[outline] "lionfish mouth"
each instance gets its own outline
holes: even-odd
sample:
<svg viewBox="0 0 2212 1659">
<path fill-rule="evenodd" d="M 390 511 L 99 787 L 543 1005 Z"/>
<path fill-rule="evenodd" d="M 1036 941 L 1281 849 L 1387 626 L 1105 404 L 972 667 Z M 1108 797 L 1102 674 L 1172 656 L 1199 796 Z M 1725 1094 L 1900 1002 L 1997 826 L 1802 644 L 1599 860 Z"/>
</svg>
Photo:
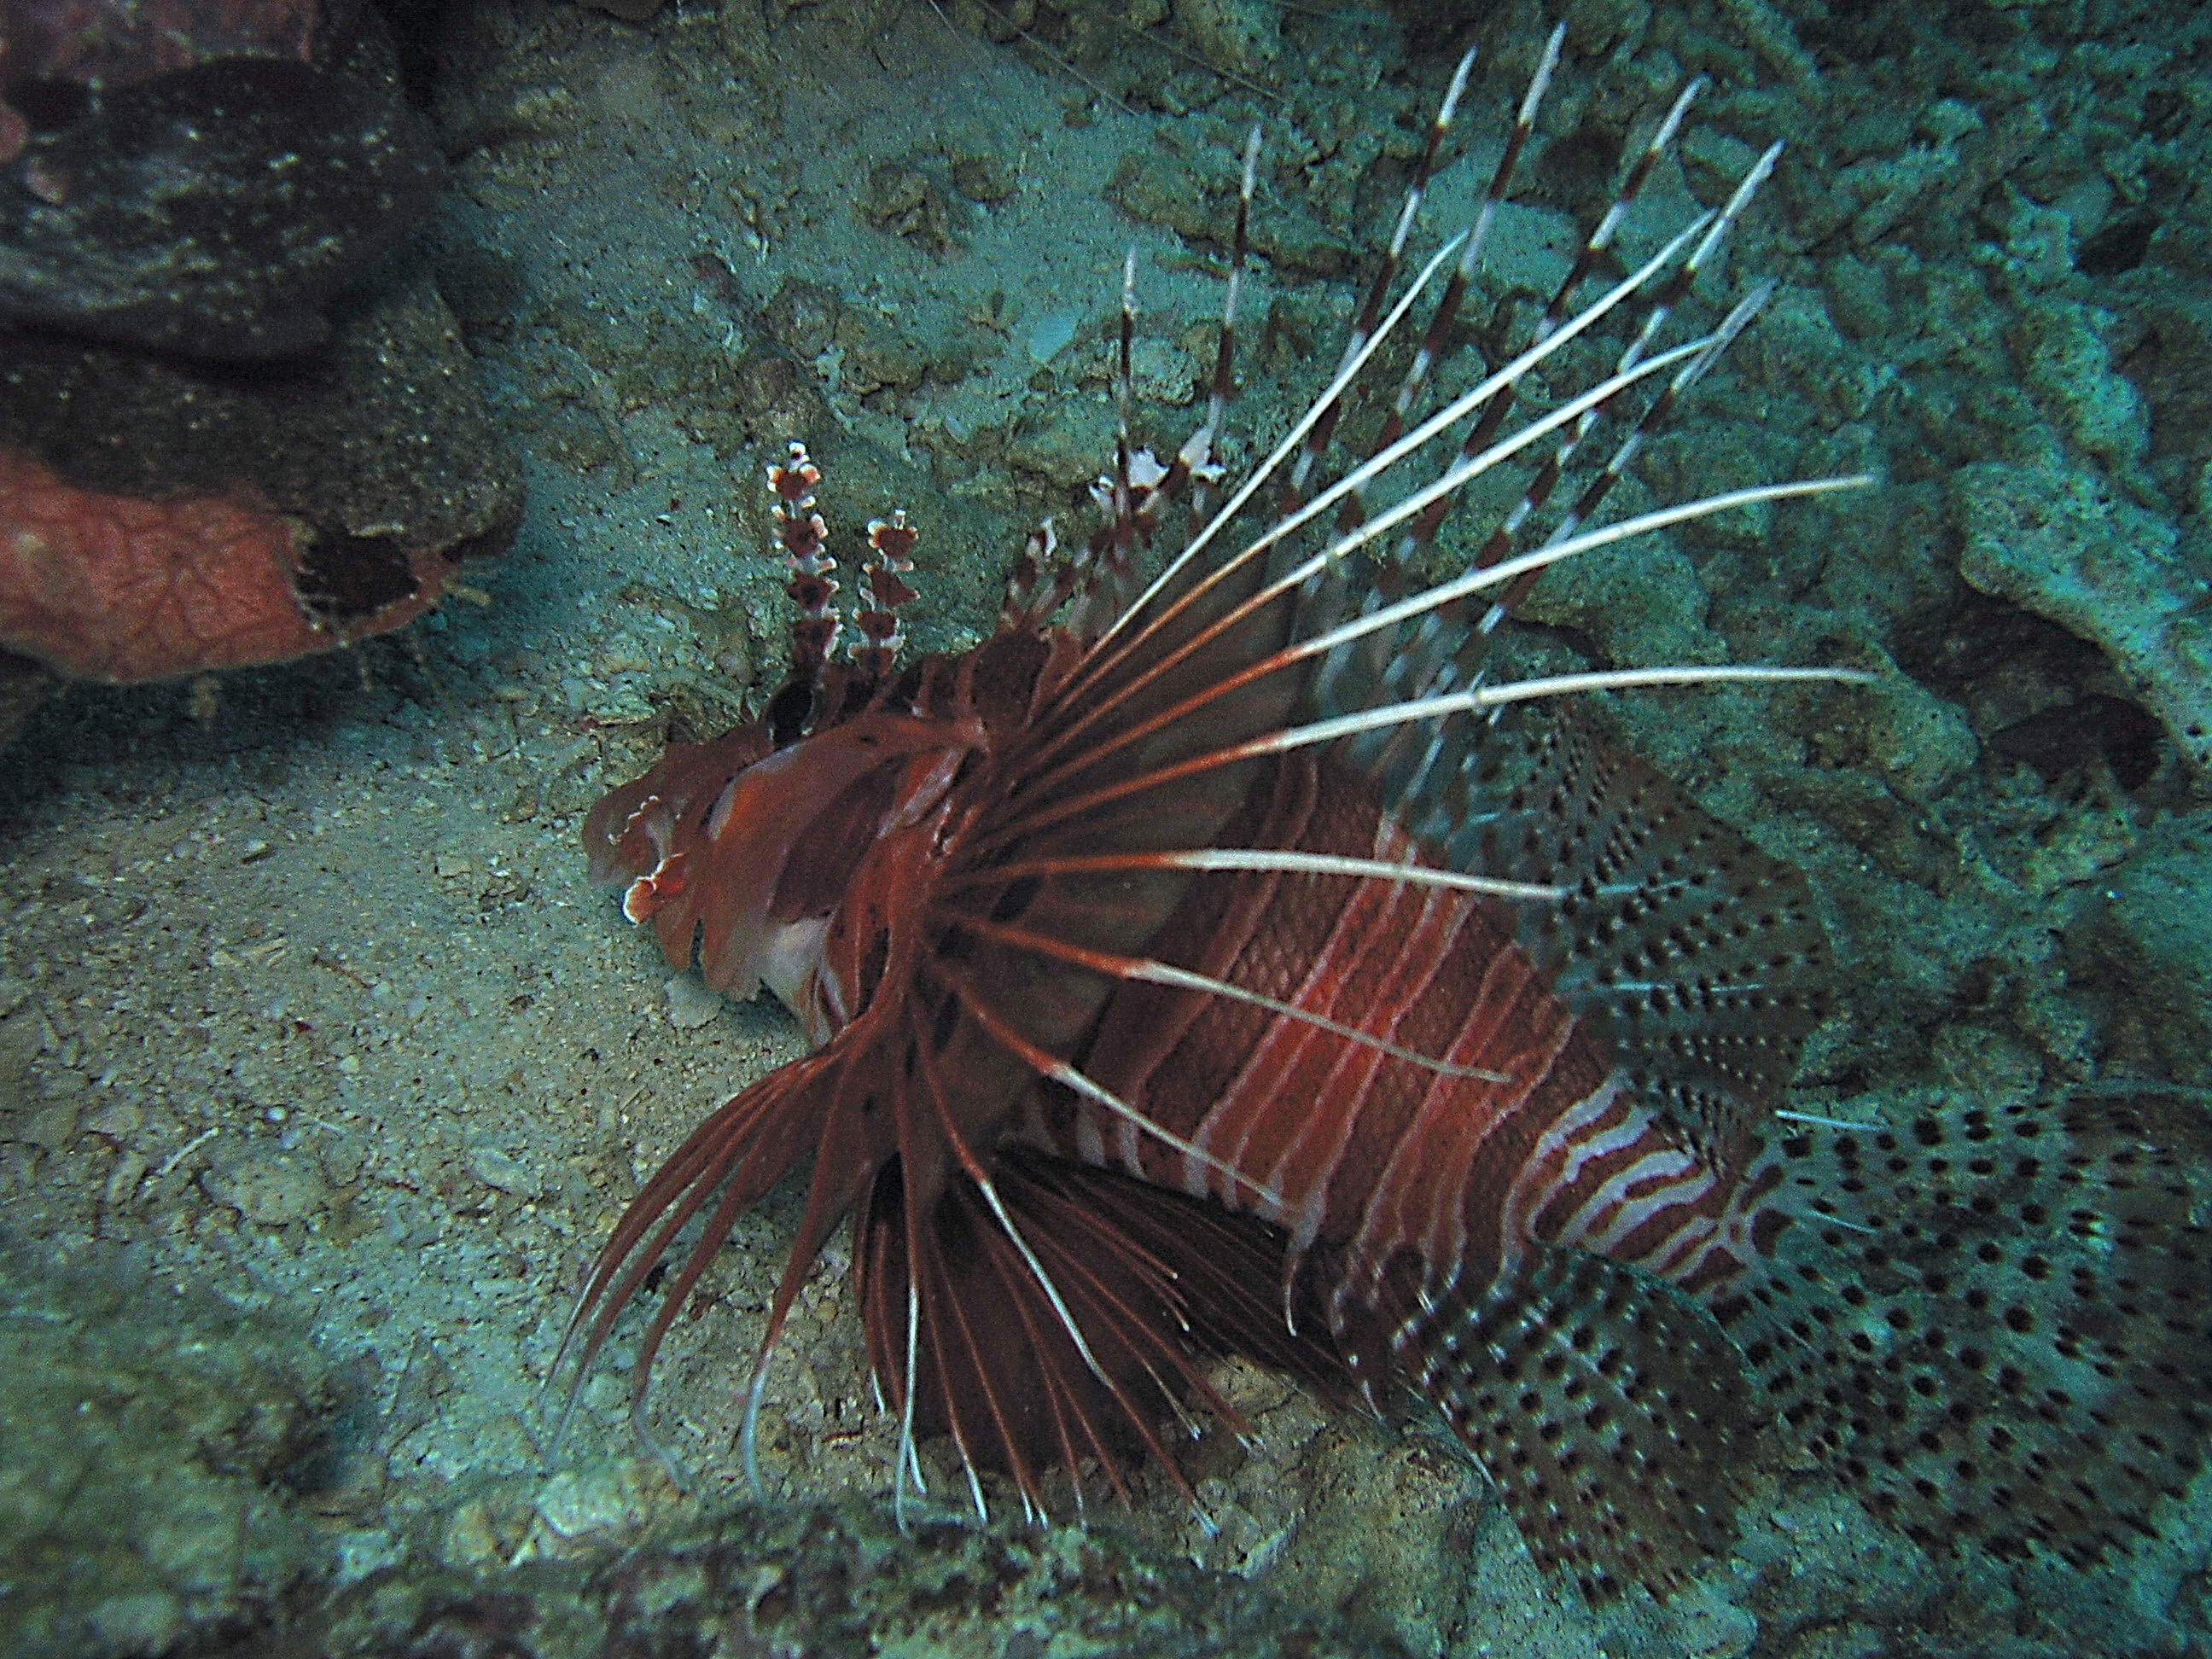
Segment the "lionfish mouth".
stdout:
<svg viewBox="0 0 2212 1659">
<path fill-rule="evenodd" d="M 1492 657 L 1500 623 L 1550 565 L 1696 519 L 1863 485 L 1855 477 L 1759 485 L 1604 522 L 1608 493 L 1772 292 L 1760 284 L 1703 333 L 1681 328 L 1688 295 L 1775 163 L 1770 149 L 1733 193 L 1615 282 L 1598 279 L 1624 216 L 1674 139 L 1702 82 L 1668 108 L 1520 350 L 1479 373 L 1453 364 L 1460 314 L 1560 55 L 1553 32 L 1474 218 L 1400 283 L 1470 70 L 1460 62 L 1334 374 L 1277 445 L 1233 483 L 1218 468 L 1258 151 L 1248 146 L 1208 416 L 1168 461 L 1135 447 L 1128 424 L 1133 270 L 1125 278 L 1119 368 L 1122 421 L 1095 532 L 1065 546 L 1048 524 L 1014 559 L 996 635 L 963 654 L 898 659 L 917 530 L 902 514 L 872 525 L 850 652 L 805 446 L 768 472 L 796 620 L 791 673 L 757 720 L 668 755 L 589 816 L 591 865 L 676 963 L 736 996 L 772 986 L 818 1044 L 709 1115 L 631 1202 L 599 1256 L 555 1365 L 589 1366 L 655 1271 L 673 1260 L 632 1375 L 641 1431 L 653 1357 L 743 1211 L 809 1158 L 806 1202 L 750 1375 L 746 1462 L 773 1353 L 805 1273 L 846 1224 L 872 1367 L 898 1433 L 894 1503 L 922 1483 L 918 1441 L 947 1436 L 980 1514 L 990 1479 L 1040 1514 L 1054 1480 L 1127 1482 L 1147 1464 L 1192 1497 L 1165 1429 L 1197 1406 L 1242 1432 L 1206 1367 L 1237 1353 L 1380 1412 L 1425 1399 L 1492 1479 L 1536 1557 L 1601 1596 L 1634 1583 L 1664 1592 L 1726 1542 L 1762 1444 L 1818 1460 L 1913 1536 L 2094 1559 L 2196 1468 L 2205 1348 L 2185 1187 L 2133 1180 L 2141 1126 L 2110 1103 L 1933 1103 L 1903 1133 L 1777 1110 L 1826 999 L 1826 944 L 1806 882 L 1549 703 L 1634 687 L 1851 684 L 1850 667 L 1684 665 L 1502 678 Z M 1451 574 L 1430 581 L 1455 502 L 1493 475 L 1522 479 L 1518 500 Z M 1537 409 L 1530 377 L 1615 340 L 1611 369 Z M 2127 1333 L 2087 1336 L 2065 1298 L 2112 1294 L 2139 1311 Z M 1357 398 L 1383 412 L 1356 447 L 1341 417 Z M 2069 1212 L 2094 1219 L 2054 1243 L 2031 1218 Z"/>
</svg>

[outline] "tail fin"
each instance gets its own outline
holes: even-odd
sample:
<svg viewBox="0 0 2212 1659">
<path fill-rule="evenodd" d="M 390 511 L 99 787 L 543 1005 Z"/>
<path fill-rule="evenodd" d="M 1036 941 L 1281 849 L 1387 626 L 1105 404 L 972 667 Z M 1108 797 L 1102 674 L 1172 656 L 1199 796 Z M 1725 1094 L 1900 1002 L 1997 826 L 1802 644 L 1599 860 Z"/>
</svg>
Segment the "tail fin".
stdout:
<svg viewBox="0 0 2212 1659">
<path fill-rule="evenodd" d="M 2172 1147 L 2204 1136 L 2189 1122 L 2198 1109 L 2167 1096 L 1984 1106 L 1949 1097 L 1929 1103 L 1904 1127 L 1857 1133 L 1819 1127 L 1781 1142 L 1764 1261 L 1731 1285 L 1715 1311 L 1745 1349 L 1761 1397 L 1786 1438 L 1856 1488 L 1871 1511 L 1932 1548 L 1970 1540 L 2002 1556 L 2045 1549 L 2082 1566 L 2155 1532 L 2159 1501 L 2179 1495 L 2198 1468 L 2212 1412 L 2212 1238 L 2191 1218 L 2197 1198 Z"/>
</svg>

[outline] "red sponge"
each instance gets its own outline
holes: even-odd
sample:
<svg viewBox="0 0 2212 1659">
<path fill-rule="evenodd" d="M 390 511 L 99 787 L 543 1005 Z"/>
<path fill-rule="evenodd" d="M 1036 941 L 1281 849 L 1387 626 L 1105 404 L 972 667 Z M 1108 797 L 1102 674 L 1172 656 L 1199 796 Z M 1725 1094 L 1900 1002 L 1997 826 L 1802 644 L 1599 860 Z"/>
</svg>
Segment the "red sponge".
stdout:
<svg viewBox="0 0 2212 1659">
<path fill-rule="evenodd" d="M 221 495 L 193 495 L 161 501 L 76 488 L 21 451 L 0 447 L 0 646 L 36 659 L 66 678 L 131 683 L 279 661 L 331 649 L 402 625 L 436 603 L 453 564 L 434 550 L 407 554 L 411 590 L 362 614 L 319 617 L 300 591 L 311 533 L 302 522 Z"/>
</svg>

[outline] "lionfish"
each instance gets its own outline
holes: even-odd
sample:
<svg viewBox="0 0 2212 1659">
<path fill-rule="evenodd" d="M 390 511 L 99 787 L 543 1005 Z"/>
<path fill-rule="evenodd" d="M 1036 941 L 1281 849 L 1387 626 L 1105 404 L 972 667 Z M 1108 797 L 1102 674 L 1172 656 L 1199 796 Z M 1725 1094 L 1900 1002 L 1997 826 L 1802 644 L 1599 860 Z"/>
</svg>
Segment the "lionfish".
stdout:
<svg viewBox="0 0 2212 1659">
<path fill-rule="evenodd" d="M 980 1511 L 992 1471 L 1036 1514 L 1054 1470 L 1115 1486 L 1148 1461 L 1190 1494 L 1164 1430 L 1198 1405 L 1242 1433 L 1206 1364 L 1237 1352 L 1382 1413 L 1415 1395 L 1433 1404 L 1491 1480 L 1536 1558 L 1600 1597 L 1633 1582 L 1663 1593 L 1728 1540 L 1761 1442 L 1825 1465 L 1912 1537 L 2090 1560 L 2138 1534 L 2197 1468 L 2212 1384 L 2189 1188 L 2128 1101 L 1927 1102 L 1900 1127 L 1833 1122 L 1777 1108 L 1822 1003 L 1827 946 L 1806 883 L 1574 718 L 1531 707 L 1603 688 L 1865 678 L 1844 670 L 1693 665 L 1501 678 L 1486 660 L 1501 617 L 1550 563 L 1691 519 L 1864 482 L 1834 478 L 1742 489 L 1599 526 L 1595 510 L 1643 442 L 1759 308 L 1760 288 L 1707 333 L 1663 346 L 1668 322 L 1776 158 L 1618 282 L 1590 280 L 1699 87 L 1669 108 L 1521 350 L 1449 398 L 1434 390 L 1468 285 L 1560 54 L 1553 33 L 1474 221 L 1392 295 L 1469 70 L 1459 64 L 1334 375 L 1278 445 L 1231 487 L 1212 458 L 1227 400 L 1257 145 L 1246 149 L 1218 355 L 1205 424 L 1164 465 L 1129 437 L 1130 276 L 1120 327 L 1121 426 L 1095 534 L 1064 549 L 1047 523 L 1015 561 L 996 635 L 963 653 L 897 660 L 916 526 L 873 522 L 855 646 L 842 657 L 817 470 L 800 444 L 769 475 L 797 620 L 791 674 L 757 719 L 666 756 L 588 815 L 590 865 L 678 965 L 737 999 L 773 989 L 817 1045 L 716 1110 L 641 1189 L 600 1252 L 562 1347 L 588 1366 L 643 1285 L 660 1294 L 632 1376 L 637 1419 L 659 1345 L 742 1212 L 809 1158 L 811 1184 L 746 1394 L 746 1463 L 769 1357 L 807 1268 L 848 1218 L 870 1366 L 899 1431 L 896 1501 L 921 1480 L 917 1437 L 949 1435 Z M 1518 504 L 1457 575 L 1417 578 L 1455 495 L 1514 462 L 1528 470 Z M 1610 317 L 1627 342 L 1612 373 L 1532 416 L 1530 377 Z M 1620 434 L 1540 540 L 1528 528 L 1596 433 Z M 1355 396 L 1382 408 L 1378 432 L 1347 455 L 1340 421 Z M 1142 562 L 1174 520 L 1188 528 L 1147 580 Z"/>
</svg>

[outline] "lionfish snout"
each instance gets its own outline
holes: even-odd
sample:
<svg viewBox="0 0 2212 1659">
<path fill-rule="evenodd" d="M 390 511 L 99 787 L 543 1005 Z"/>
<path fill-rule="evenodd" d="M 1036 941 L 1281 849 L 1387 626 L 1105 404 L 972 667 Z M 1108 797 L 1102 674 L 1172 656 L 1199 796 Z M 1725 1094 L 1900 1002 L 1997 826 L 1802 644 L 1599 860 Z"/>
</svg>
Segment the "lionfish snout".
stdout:
<svg viewBox="0 0 2212 1659">
<path fill-rule="evenodd" d="M 570 1328 L 584 1364 L 695 1219 L 633 1373 L 640 1419 L 653 1355 L 744 1208 L 810 1158 L 806 1206 L 753 1364 L 746 1440 L 793 1297 L 832 1231 L 848 1222 L 871 1366 L 898 1426 L 896 1501 L 922 1479 L 917 1439 L 947 1435 L 979 1510 L 991 1477 L 1037 1510 L 1050 1477 L 1127 1479 L 1150 1462 L 1188 1492 L 1169 1439 L 1194 1401 L 1240 1428 L 1206 1365 L 1236 1352 L 1346 1395 L 1425 1399 L 1489 1474 L 1537 1558 L 1598 1593 L 1674 1586 L 1728 1538 L 1763 1436 L 1819 1461 L 1913 1536 L 2094 1558 L 2197 1468 L 2211 1373 L 2187 1187 L 2132 1180 L 2133 1119 L 2096 1103 L 2008 1108 L 2006 1142 L 1972 1101 L 1928 1105 L 1907 1131 L 1831 1122 L 1778 1109 L 1826 996 L 1827 945 L 1806 882 L 1548 702 L 1591 690 L 1867 678 L 1850 670 L 1690 665 L 1505 679 L 1490 654 L 1502 620 L 1550 564 L 1698 518 L 1863 483 L 1836 478 L 1753 487 L 1607 522 L 1601 509 L 1643 446 L 1760 307 L 1763 286 L 1699 332 L 1683 313 L 1775 155 L 1619 281 L 1599 280 L 1623 216 L 1685 119 L 1696 84 L 1668 109 L 1520 349 L 1441 391 L 1463 302 L 1562 48 L 1553 33 L 1475 217 L 1402 285 L 1405 253 L 1470 73 L 1459 64 L 1334 374 L 1278 445 L 1239 479 L 1216 478 L 1257 152 L 1248 148 L 1212 397 L 1200 431 L 1161 465 L 1127 432 L 1133 307 L 1125 295 L 1118 366 L 1124 417 L 1096 532 L 1073 547 L 1044 528 L 1013 561 L 998 635 L 961 655 L 896 661 L 914 526 L 878 521 L 849 655 L 804 447 L 769 475 L 797 619 L 791 677 L 761 720 L 669 756 L 592 814 L 586 841 L 669 956 L 736 995 L 772 983 L 822 1046 L 723 1104 L 645 1185 L 603 1249 Z M 1455 574 L 1419 577 L 1461 494 L 1498 475 L 1522 480 L 1517 500 Z M 1612 370 L 1530 408 L 1528 377 L 1601 337 L 1618 343 Z M 2032 1217 L 2108 1207 L 2125 1249 L 2099 1254 L 2097 1226 L 2052 1244 Z M 1356 448 L 1339 438 L 1352 396 L 1385 410 Z M 2087 1337 L 2075 1304 L 2127 1310 Z M 1351 580 L 1355 557 L 1382 565 L 1387 592 Z"/>
</svg>

